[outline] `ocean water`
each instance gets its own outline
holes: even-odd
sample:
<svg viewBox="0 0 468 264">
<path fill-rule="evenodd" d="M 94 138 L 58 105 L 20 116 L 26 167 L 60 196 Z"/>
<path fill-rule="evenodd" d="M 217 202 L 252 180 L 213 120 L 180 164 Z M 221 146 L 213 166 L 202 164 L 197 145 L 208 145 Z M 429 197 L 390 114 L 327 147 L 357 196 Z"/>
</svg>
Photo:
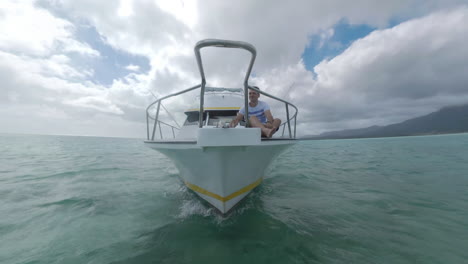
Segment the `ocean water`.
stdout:
<svg viewBox="0 0 468 264">
<path fill-rule="evenodd" d="M 184 187 L 173 164 L 161 154 L 144 146 L 142 140 L 88 137 L 13 135 L 0 135 L 0 263 L 16 264 L 63 263 L 442 263 L 468 263 L 468 134 L 454 135 L 348 140 L 302 141 L 282 154 L 266 171 L 265 180 L 228 217 L 222 217 Z"/>
</svg>

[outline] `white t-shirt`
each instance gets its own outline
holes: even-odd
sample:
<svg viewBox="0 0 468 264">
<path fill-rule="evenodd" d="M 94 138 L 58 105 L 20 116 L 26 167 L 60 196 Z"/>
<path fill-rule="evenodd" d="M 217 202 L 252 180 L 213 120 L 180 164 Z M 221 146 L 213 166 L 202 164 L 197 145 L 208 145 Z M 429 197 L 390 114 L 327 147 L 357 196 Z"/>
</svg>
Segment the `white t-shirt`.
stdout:
<svg viewBox="0 0 468 264">
<path fill-rule="evenodd" d="M 256 116 L 259 120 L 260 122 L 265 123 L 267 122 L 267 119 L 264 112 L 267 110 L 271 110 L 270 109 L 269 105 L 266 102 L 260 101 L 259 100 L 257 106 L 253 107 L 250 106 L 250 104 L 248 108 L 249 112 L 249 116 Z M 243 107 L 238 111 L 243 115 L 245 115 L 245 107 Z"/>
</svg>

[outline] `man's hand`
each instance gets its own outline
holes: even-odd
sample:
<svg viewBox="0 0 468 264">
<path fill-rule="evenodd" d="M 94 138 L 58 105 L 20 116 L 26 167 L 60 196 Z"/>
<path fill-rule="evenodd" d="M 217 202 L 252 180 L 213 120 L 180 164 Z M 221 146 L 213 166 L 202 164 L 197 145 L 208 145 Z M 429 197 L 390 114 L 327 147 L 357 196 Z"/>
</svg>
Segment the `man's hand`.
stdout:
<svg viewBox="0 0 468 264">
<path fill-rule="evenodd" d="M 242 120 L 244 116 L 242 114 L 238 113 L 236 117 L 231 121 L 229 126 L 232 128 L 236 127 L 241 120 Z"/>
<path fill-rule="evenodd" d="M 232 128 L 236 127 L 238 123 L 237 119 L 233 119 L 230 123 L 229 127 L 230 126 Z"/>
</svg>

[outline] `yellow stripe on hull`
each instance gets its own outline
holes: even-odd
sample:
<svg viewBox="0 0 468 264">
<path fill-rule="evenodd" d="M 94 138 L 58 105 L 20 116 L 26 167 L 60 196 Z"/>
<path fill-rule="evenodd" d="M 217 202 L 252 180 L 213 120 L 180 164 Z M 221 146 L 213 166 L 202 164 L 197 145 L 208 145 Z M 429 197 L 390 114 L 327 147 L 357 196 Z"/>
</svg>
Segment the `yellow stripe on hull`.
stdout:
<svg viewBox="0 0 468 264">
<path fill-rule="evenodd" d="M 198 186 L 185 181 L 186 186 L 195 192 L 209 196 L 223 202 L 226 202 L 253 189 L 257 186 L 262 182 L 263 178 L 261 177 L 256 181 L 252 183 L 225 197 L 219 195 L 211 192 L 202 188 Z"/>
</svg>

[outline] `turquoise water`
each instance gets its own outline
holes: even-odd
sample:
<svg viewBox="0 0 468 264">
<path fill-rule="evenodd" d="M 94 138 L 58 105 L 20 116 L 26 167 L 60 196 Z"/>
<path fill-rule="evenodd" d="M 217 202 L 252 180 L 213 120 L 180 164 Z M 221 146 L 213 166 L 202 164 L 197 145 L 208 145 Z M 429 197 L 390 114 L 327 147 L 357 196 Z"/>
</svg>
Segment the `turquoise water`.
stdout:
<svg viewBox="0 0 468 264">
<path fill-rule="evenodd" d="M 264 182 L 227 217 L 221 217 L 182 185 L 176 169 L 168 159 L 143 145 L 142 140 L 86 137 L 12 135 L 0 135 L 0 263 L 275 263 L 466 263 L 468 256 L 468 134 L 455 135 L 349 140 L 302 141 L 284 153 L 266 173 Z"/>
</svg>

